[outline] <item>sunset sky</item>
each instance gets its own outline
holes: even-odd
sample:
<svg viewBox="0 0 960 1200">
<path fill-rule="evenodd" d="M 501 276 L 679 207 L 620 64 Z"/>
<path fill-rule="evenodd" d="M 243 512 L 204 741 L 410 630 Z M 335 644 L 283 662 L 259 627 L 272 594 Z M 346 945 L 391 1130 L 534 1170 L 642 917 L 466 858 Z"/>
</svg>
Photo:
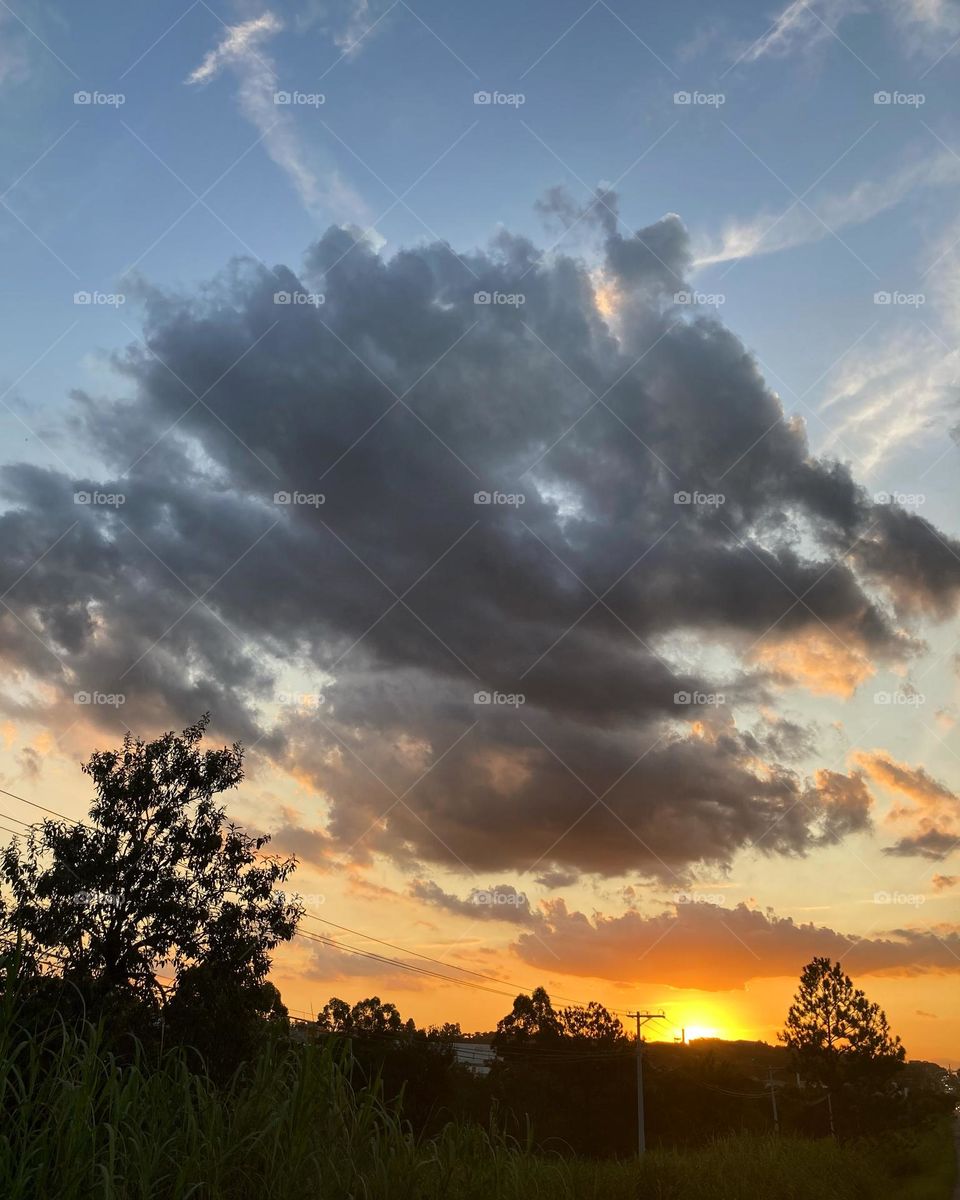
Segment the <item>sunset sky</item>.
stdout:
<svg viewBox="0 0 960 1200">
<path fill-rule="evenodd" d="M 650 1037 L 697 1033 L 774 1040 L 805 961 L 832 956 L 885 1008 L 912 1057 L 960 1061 L 960 564 L 958 346 L 960 335 L 960 8 L 947 0 L 823 0 L 777 5 L 546 0 L 466 6 L 430 0 L 168 0 L 166 4 L 0 0 L 2 343 L 0 350 L 0 642 L 4 671 L 0 788 L 0 825 L 21 830 L 42 806 L 80 818 L 89 798 L 78 763 L 131 730 L 148 737 L 213 712 L 211 738 L 247 745 L 247 781 L 228 801 L 235 818 L 298 859 L 307 933 L 398 961 L 381 962 L 302 936 L 276 955 L 276 980 L 295 1013 L 377 993 L 417 1019 L 491 1029 L 518 988 L 668 1014 Z"/>
</svg>

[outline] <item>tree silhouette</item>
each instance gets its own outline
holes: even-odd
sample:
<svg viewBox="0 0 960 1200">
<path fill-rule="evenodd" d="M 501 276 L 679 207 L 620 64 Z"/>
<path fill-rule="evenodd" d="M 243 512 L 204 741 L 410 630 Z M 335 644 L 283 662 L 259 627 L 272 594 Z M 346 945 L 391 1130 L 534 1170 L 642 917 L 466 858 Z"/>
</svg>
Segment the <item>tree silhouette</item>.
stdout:
<svg viewBox="0 0 960 1200">
<path fill-rule="evenodd" d="M 803 969 L 799 987 L 779 1038 L 795 1055 L 798 1065 L 808 1077 L 831 1088 L 847 1083 L 887 1081 L 903 1062 L 906 1052 L 898 1037 L 892 1037 L 886 1015 L 877 1004 L 870 1002 L 863 991 L 855 987 L 838 962 L 833 964 L 829 958 L 816 957 Z"/>
<path fill-rule="evenodd" d="M 587 1041 L 607 1048 L 614 1048 L 625 1041 L 625 1035 L 622 1023 L 601 1004 L 591 1000 L 585 1007 L 575 1006 L 565 1008 L 559 1013 L 561 1032 L 564 1037 L 580 1041 Z"/>
<path fill-rule="evenodd" d="M 499 1021 L 493 1042 L 494 1046 L 514 1044 L 540 1043 L 556 1041 L 561 1035 L 561 1024 L 544 987 L 536 987 L 531 995 L 521 994 L 516 997 L 511 1013 Z"/>
<path fill-rule="evenodd" d="M 4 917 L 9 933 L 15 935 L 28 959 L 76 985 L 94 1004 L 142 1002 L 155 1007 L 167 993 L 158 976 L 162 971 L 175 973 L 179 981 L 200 964 L 216 975 L 258 989 L 269 971 L 271 950 L 294 933 L 303 908 L 278 890 L 297 862 L 262 853 L 267 837 L 253 838 L 229 822 L 214 798 L 243 779 L 241 746 L 203 751 L 199 748 L 209 722 L 209 713 L 178 735 L 170 732 L 149 743 L 127 734 L 120 750 L 96 751 L 82 769 L 93 781 L 96 795 L 86 824 L 47 819 L 29 835 L 24 848 L 12 843 L 3 853 L 0 874 L 11 898 Z"/>
<path fill-rule="evenodd" d="M 404 1022 L 397 1007 L 391 1002 L 383 1003 L 377 995 L 357 1002 L 352 1007 L 345 1001 L 336 997 L 330 999 L 316 1019 L 322 1032 L 356 1036 L 374 1036 L 386 1034 L 413 1033 L 417 1029 L 412 1019 Z"/>
</svg>

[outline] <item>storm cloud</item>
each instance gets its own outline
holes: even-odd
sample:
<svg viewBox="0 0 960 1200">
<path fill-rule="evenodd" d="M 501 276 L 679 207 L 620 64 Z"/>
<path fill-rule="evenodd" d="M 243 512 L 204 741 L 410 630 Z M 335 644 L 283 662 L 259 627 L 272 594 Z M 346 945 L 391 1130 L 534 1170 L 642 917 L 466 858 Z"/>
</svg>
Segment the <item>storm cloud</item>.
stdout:
<svg viewBox="0 0 960 1200">
<path fill-rule="evenodd" d="M 22 687 L 7 711 L 66 727 L 79 716 L 116 735 L 116 709 L 73 704 L 75 695 L 124 695 L 122 721 L 144 732 L 213 710 L 217 726 L 314 788 L 328 823 L 314 832 L 313 850 L 480 871 L 538 871 L 543 878 L 634 872 L 676 881 L 698 862 L 726 864 L 746 845 L 769 854 L 802 854 L 869 825 L 870 798 L 859 774 L 803 773 L 795 760 L 805 735 L 755 715 L 789 685 L 841 691 L 922 649 L 921 620 L 951 615 L 960 593 L 960 548 L 917 515 L 873 502 L 844 465 L 812 457 L 801 422 L 785 415 L 749 353 L 731 332 L 687 303 L 688 235 L 673 214 L 625 238 L 602 218 L 616 200 L 605 193 L 594 230 L 602 242 L 596 263 L 542 253 L 530 241 L 502 232 L 487 250 L 459 253 L 439 242 L 382 258 L 357 233 L 334 227 L 309 249 L 301 271 L 238 260 L 192 295 L 140 287 L 143 339 L 115 358 L 122 399 L 78 394 L 72 435 L 97 466 L 83 479 L 25 464 L 6 466 L 0 479 L 7 508 L 0 520 L 0 645 L 7 670 Z"/>
</svg>

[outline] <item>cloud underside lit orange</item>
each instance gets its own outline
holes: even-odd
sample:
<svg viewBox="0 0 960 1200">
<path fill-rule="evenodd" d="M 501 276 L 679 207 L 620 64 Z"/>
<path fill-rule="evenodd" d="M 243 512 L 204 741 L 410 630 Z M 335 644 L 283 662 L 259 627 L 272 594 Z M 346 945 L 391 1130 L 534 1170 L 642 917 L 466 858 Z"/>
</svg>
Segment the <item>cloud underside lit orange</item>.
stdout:
<svg viewBox="0 0 960 1200">
<path fill-rule="evenodd" d="M 960 934 L 955 926 L 940 931 L 905 929 L 886 931 L 880 936 L 848 937 L 832 929 L 793 921 L 741 905 L 729 909 L 709 903 L 677 904 L 673 912 L 647 917 L 634 910 L 614 917 L 570 912 L 561 899 L 548 903 L 543 925 L 521 934 L 515 943 L 516 952 L 529 965 L 554 972 L 628 983 L 641 981 L 707 991 L 724 991 L 743 987 L 751 979 L 796 976 L 806 962 L 818 954 L 840 960 L 851 973 L 896 976 L 960 973 Z"/>
</svg>

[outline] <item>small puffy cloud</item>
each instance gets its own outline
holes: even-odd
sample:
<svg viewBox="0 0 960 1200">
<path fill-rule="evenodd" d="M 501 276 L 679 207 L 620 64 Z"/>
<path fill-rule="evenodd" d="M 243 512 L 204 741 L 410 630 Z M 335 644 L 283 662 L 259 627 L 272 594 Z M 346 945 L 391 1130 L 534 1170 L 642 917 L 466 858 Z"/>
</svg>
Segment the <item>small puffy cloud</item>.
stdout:
<svg viewBox="0 0 960 1200">
<path fill-rule="evenodd" d="M 944 805 L 955 807 L 960 803 L 955 793 L 944 784 L 933 778 L 923 767 L 910 765 L 896 760 L 885 751 L 857 752 L 853 758 L 875 782 L 902 794 L 924 809 L 938 810 Z"/>
<path fill-rule="evenodd" d="M 465 899 L 444 891 L 435 881 L 422 879 L 413 881 L 409 889 L 409 895 L 426 903 L 453 913 L 475 919 L 504 921 L 509 923 L 530 924 L 539 920 L 539 914 L 531 909 L 528 897 L 510 884 L 496 884 L 484 889 L 473 888 Z"/>
<path fill-rule="evenodd" d="M 576 883 L 579 877 L 576 871 L 556 868 L 541 872 L 535 878 L 535 882 L 545 888 L 552 890 L 571 886 Z"/>
<path fill-rule="evenodd" d="M 901 857 L 921 857 L 931 861 L 944 861 L 960 843 L 960 836 L 956 832 L 930 825 L 916 833 L 903 836 L 895 844 L 883 848 L 883 854 Z"/>
<path fill-rule="evenodd" d="M 892 845 L 884 848 L 884 853 L 901 857 L 917 856 L 933 861 L 943 861 L 960 842 L 960 798 L 947 786 L 934 778 L 922 767 L 899 762 L 885 751 L 855 753 L 854 760 L 873 781 L 911 801 L 909 805 L 899 804 L 888 813 L 888 821 L 893 824 L 909 822 L 914 828 Z"/>
</svg>

